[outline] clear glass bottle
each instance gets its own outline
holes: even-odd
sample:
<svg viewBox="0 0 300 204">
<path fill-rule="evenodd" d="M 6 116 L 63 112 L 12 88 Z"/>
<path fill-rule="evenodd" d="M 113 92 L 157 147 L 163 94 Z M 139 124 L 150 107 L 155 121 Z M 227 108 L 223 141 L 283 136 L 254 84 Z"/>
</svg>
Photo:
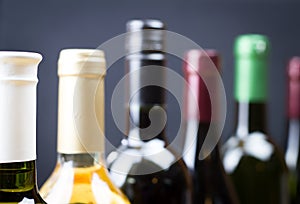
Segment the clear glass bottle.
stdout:
<svg viewBox="0 0 300 204">
<path fill-rule="evenodd" d="M 262 35 L 250 34 L 238 36 L 235 43 L 235 97 L 237 109 L 237 113 L 235 131 L 234 135 L 230 137 L 223 147 L 223 162 L 225 170 L 231 177 L 238 195 L 239 200 L 243 204 L 288 204 L 287 169 L 283 154 L 268 134 L 266 121 L 267 117 L 266 109 L 267 91 L 267 59 L 270 45 L 267 37 Z"/>
<path fill-rule="evenodd" d="M 37 187 L 36 174 L 36 88 L 38 81 L 37 75 L 38 65 L 42 59 L 41 55 L 37 53 L 25 52 L 0 51 L 0 128 L 1 132 L 0 137 L 1 140 L 0 145 L 0 203 L 45 203 L 39 194 Z"/>
<path fill-rule="evenodd" d="M 200 151 L 208 134 L 209 127 L 217 128 L 216 124 L 219 122 L 218 118 L 212 117 L 211 104 L 211 99 L 220 101 L 218 79 L 216 75 L 219 74 L 220 68 L 220 58 L 218 52 L 215 50 L 191 50 L 186 53 L 184 65 L 183 69 L 185 78 L 187 82 L 184 93 L 184 105 L 185 110 L 184 114 L 185 118 L 185 129 L 184 136 L 185 138 L 184 153 L 183 157 L 193 175 L 193 185 L 194 189 L 193 204 L 238 204 L 238 199 L 230 179 L 226 174 L 223 166 L 219 151 L 219 144 L 217 144 L 210 154 L 203 159 L 199 160 Z M 213 88 L 213 93 L 208 92 L 207 85 Z M 215 131 L 213 136 L 209 135 L 211 137 L 216 137 L 217 131 Z M 214 110 L 217 113 L 219 106 Z M 206 79 L 207 84 L 206 85 L 203 79 Z"/>
<path fill-rule="evenodd" d="M 132 20 L 127 23 L 127 27 L 128 35 L 126 47 L 128 54 L 126 57 L 126 72 L 129 76 L 127 82 L 128 86 L 126 92 L 129 99 L 127 124 L 128 132 L 121 145 L 118 149 L 110 154 L 107 159 L 111 176 L 116 185 L 121 188 L 128 197 L 131 203 L 140 204 L 156 203 L 181 204 L 189 204 L 191 201 L 191 182 L 186 165 L 180 157 L 169 147 L 166 139 L 165 122 L 165 118 L 163 114 L 166 110 L 165 95 L 165 89 L 157 85 L 157 83 L 163 84 L 165 81 L 165 74 L 162 67 L 164 67 L 166 59 L 164 52 L 164 24 L 158 20 Z"/>
<path fill-rule="evenodd" d="M 60 52 L 58 63 L 59 89 L 58 118 L 58 158 L 56 167 L 51 175 L 41 188 L 41 194 L 48 203 L 75 203 L 128 204 L 129 202 L 122 192 L 110 181 L 106 167 L 104 157 L 104 78 L 106 73 L 104 53 L 100 50 L 88 49 L 65 49 Z"/>
</svg>

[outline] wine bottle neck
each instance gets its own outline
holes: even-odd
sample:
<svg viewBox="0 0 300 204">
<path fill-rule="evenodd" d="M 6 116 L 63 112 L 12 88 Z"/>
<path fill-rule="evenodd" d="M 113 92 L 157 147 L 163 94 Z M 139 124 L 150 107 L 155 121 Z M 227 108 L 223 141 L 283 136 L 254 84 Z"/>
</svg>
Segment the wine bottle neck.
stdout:
<svg viewBox="0 0 300 204">
<path fill-rule="evenodd" d="M 299 119 L 300 117 L 300 108 L 299 104 L 300 98 L 300 82 L 298 78 L 298 80 L 294 80 L 290 79 L 288 86 L 288 116 L 290 119 L 295 118 Z"/>
<path fill-rule="evenodd" d="M 141 141 L 146 142 L 156 138 L 157 139 L 166 140 L 165 133 L 166 117 L 165 94 L 164 86 L 165 80 L 165 72 L 163 67 L 165 66 L 165 55 L 160 52 L 154 51 L 151 53 L 139 53 L 128 55 L 126 58 L 126 70 L 128 73 L 127 102 L 129 103 L 128 110 L 128 118 L 127 122 L 128 136 L 131 141 Z"/>
<path fill-rule="evenodd" d="M 288 121 L 287 127 L 287 131 L 285 149 L 285 156 L 286 162 L 289 168 L 293 170 L 297 169 L 296 168 L 297 163 L 299 155 L 299 151 L 300 131 L 300 120 L 298 119 L 290 118 Z"/>
<path fill-rule="evenodd" d="M 85 167 L 91 167 L 96 165 L 97 164 L 104 165 L 104 155 L 99 153 L 81 153 L 77 154 L 58 154 L 58 163 L 59 163 L 63 166 L 67 165 L 71 167 L 78 167 L 76 168 Z"/>
<path fill-rule="evenodd" d="M 210 125 L 214 125 L 208 122 L 199 122 L 197 134 L 197 141 L 196 154 L 199 155 L 199 154 L 204 142 L 207 138 L 206 139 Z M 214 157 L 217 153 L 218 156 L 219 152 L 215 150 L 219 149 L 218 148 L 218 143 L 212 152 L 210 156 Z"/>
<path fill-rule="evenodd" d="M 184 160 L 189 168 L 191 169 L 195 169 L 197 165 L 201 162 L 199 159 L 200 153 L 203 146 L 204 142 L 207 138 L 208 131 L 211 124 L 212 126 L 215 124 L 208 122 L 200 122 L 194 119 L 190 119 L 185 121 L 185 139 L 183 155 Z M 218 142 L 210 154 L 204 159 L 206 160 L 210 160 L 216 162 L 220 160 L 219 147 Z"/>
<path fill-rule="evenodd" d="M 70 154 L 90 152 L 104 152 L 104 89 L 104 81 L 106 72 L 104 55 L 103 51 L 95 49 L 65 49 L 60 52 L 58 63 L 59 86 L 58 97 L 58 125 L 57 148 L 59 153 Z"/>
<path fill-rule="evenodd" d="M 0 166 L 0 191 L 5 192 L 24 192 L 28 191 L 35 190 L 37 189 L 36 172 L 36 165 L 35 160 L 31 160 L 33 161 L 20 162 L 6 163 L 1 163 Z"/>
<path fill-rule="evenodd" d="M 60 76 L 59 83 L 59 92 L 58 115 L 58 136 L 57 146 L 58 152 L 67 154 L 91 152 L 104 152 L 104 76 L 98 75 L 89 76 L 84 75 L 82 76 Z"/>
<path fill-rule="evenodd" d="M 286 149 L 285 154 L 286 163 L 290 170 L 294 171 L 296 170 L 299 158 L 299 153 L 300 129 L 300 120 L 298 119 L 290 118 L 288 122 L 288 126 L 287 128 L 288 130 L 286 139 L 287 139 Z"/>
<path fill-rule="evenodd" d="M 185 78 L 188 84 L 188 85 L 183 88 L 185 88 L 184 93 L 184 116 L 185 120 L 192 120 L 192 119 L 204 121 L 208 122 L 211 121 L 211 103 L 208 90 L 205 85 L 204 82 L 198 74 L 188 74 Z"/>
<path fill-rule="evenodd" d="M 6 52 L 0 51 L 0 94 L 1 98 L 0 103 L 0 128 L 1 132 L 0 155 L 0 162 L 5 163 L 34 160 L 36 159 L 36 100 L 37 94 L 36 94 L 38 79 L 37 77 L 38 65 L 42 58 L 41 54 L 22 52 Z"/>
<path fill-rule="evenodd" d="M 261 103 L 241 102 L 237 102 L 236 105 L 237 106 L 236 135 L 239 137 L 245 137 L 251 133 L 256 131 L 260 132 L 265 133 L 267 132 L 266 127 L 266 104 L 262 102 Z"/>
<path fill-rule="evenodd" d="M 165 115 L 166 110 L 165 105 L 159 104 L 131 104 L 129 108 L 129 116 L 128 123 L 129 131 L 128 137 L 135 140 L 140 141 L 146 142 L 154 139 L 158 139 L 166 141 L 165 132 L 166 121 L 167 119 Z"/>
</svg>

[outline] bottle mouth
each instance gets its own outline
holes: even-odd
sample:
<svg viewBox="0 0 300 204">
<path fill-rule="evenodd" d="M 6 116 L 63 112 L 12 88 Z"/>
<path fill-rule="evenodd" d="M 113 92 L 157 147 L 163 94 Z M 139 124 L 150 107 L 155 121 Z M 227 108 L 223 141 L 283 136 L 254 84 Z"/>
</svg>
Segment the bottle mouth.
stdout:
<svg viewBox="0 0 300 204">
<path fill-rule="evenodd" d="M 65 49 L 61 50 L 59 57 L 61 59 L 65 59 L 72 60 L 75 58 L 87 60 L 91 59 L 95 57 L 96 58 L 104 58 L 104 53 L 102 50 L 94 49 L 87 49 L 71 48 L 67 48 L 69 49 Z"/>
<path fill-rule="evenodd" d="M 0 60 L 4 60 L 2 59 L 8 60 L 12 62 L 20 64 L 22 63 L 27 64 L 34 63 L 38 64 L 42 59 L 43 58 L 41 54 L 36 52 L 15 51 L 0 51 Z"/>
<path fill-rule="evenodd" d="M 146 29 L 155 29 L 164 30 L 166 29 L 165 25 L 162 21 L 155 19 L 146 19 L 142 20 L 138 19 L 134 19 L 132 20 L 127 22 L 126 27 L 128 32 L 140 31 Z"/>
<path fill-rule="evenodd" d="M 289 62 L 289 64 L 287 68 L 289 79 L 291 81 L 300 81 L 300 57 L 293 57 Z"/>
<path fill-rule="evenodd" d="M 203 50 L 199 49 L 194 49 L 187 51 L 185 54 L 184 60 L 183 71 L 187 74 L 200 74 L 204 76 L 212 76 L 217 73 L 212 70 L 212 69 L 216 68 L 219 72 L 220 70 L 220 56 L 218 52 L 216 50 L 210 49 Z"/>
<path fill-rule="evenodd" d="M 0 79 L 1 81 L 12 82 L 17 82 L 15 83 L 22 82 L 32 82 L 36 83 L 38 81 L 37 74 L 38 69 L 38 65 L 42 59 L 42 55 L 38 53 L 33 52 L 13 51 L 0 51 L 0 65 L 1 63 L 0 72 Z"/>
<path fill-rule="evenodd" d="M 86 49 L 72 48 L 70 49 L 64 49 L 60 51 L 58 62 L 58 75 L 61 76 L 79 75 L 86 76 L 94 76 L 105 75 L 106 73 L 106 64 L 104 51 L 96 49 Z"/>
<path fill-rule="evenodd" d="M 267 37 L 267 36 L 259 34 L 245 34 L 238 36 L 235 41 L 234 48 L 234 55 L 238 57 L 246 58 L 250 58 L 254 57 L 256 58 L 260 57 L 265 58 L 268 56 L 270 47 L 270 43 Z"/>
<path fill-rule="evenodd" d="M 147 20 L 133 20 L 128 22 L 127 25 L 127 32 L 128 32 L 126 36 L 125 48 L 127 53 L 130 54 L 142 52 L 163 52 L 165 49 L 165 26 L 163 22 L 159 20 L 149 19 L 145 19 Z"/>
</svg>

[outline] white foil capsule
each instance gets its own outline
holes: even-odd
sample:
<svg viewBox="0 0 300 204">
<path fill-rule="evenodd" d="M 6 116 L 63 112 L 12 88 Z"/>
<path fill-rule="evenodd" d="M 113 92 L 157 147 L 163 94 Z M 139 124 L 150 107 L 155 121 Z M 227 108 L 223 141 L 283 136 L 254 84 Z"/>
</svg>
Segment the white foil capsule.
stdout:
<svg viewBox="0 0 300 204">
<path fill-rule="evenodd" d="M 38 81 L 37 75 L 38 65 L 42 59 L 41 54 L 29 52 L 0 51 L 0 163 L 5 163 L 26 161 L 35 160 L 36 158 L 36 89 Z"/>
</svg>

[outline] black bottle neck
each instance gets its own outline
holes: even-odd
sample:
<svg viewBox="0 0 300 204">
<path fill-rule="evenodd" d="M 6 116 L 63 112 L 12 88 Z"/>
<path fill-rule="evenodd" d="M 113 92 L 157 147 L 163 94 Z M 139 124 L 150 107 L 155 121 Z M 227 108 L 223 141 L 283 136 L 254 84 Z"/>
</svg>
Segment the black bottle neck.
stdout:
<svg viewBox="0 0 300 204">
<path fill-rule="evenodd" d="M 196 154 L 197 156 L 195 162 L 196 167 L 197 169 L 197 165 L 200 161 L 198 157 L 199 155 L 204 142 L 207 136 L 210 125 L 214 125 L 209 122 L 199 122 L 199 126 L 197 134 L 197 139 Z M 212 163 L 221 162 L 220 157 L 219 149 L 219 145 L 218 142 L 212 151 L 204 160 L 208 161 L 208 160 L 212 162 Z"/>
<path fill-rule="evenodd" d="M 222 164 L 221 163 L 219 150 L 219 146 L 218 141 L 210 153 L 204 158 L 200 159 L 200 153 L 203 147 L 204 141 L 207 139 L 208 131 L 210 127 L 214 130 L 214 122 L 200 121 L 197 119 L 186 119 L 185 124 L 185 128 L 184 132 L 185 138 L 184 146 L 183 155 L 184 160 L 189 168 L 189 169 L 193 170 L 197 170 L 195 169 L 200 168 L 205 163 L 206 166 L 221 166 Z M 209 136 L 213 136 L 216 134 L 213 134 Z"/>
<path fill-rule="evenodd" d="M 266 115 L 266 104 L 263 102 L 255 102 L 257 103 L 249 102 L 237 102 L 236 105 L 237 110 L 236 115 L 236 135 L 239 137 L 245 137 L 250 134 L 254 132 L 261 132 L 266 134 L 267 132 Z"/>
<path fill-rule="evenodd" d="M 145 142 L 155 138 L 166 141 L 165 132 L 166 119 L 165 115 L 166 111 L 165 98 L 165 90 L 162 88 L 165 82 L 165 75 L 163 68 L 165 65 L 165 54 L 158 52 L 153 53 L 149 52 L 147 53 L 142 53 L 132 54 L 126 57 L 126 72 L 129 74 L 127 90 L 127 102 L 129 102 L 128 111 L 128 118 L 127 122 L 128 136 L 135 140 L 141 140 Z"/>
</svg>

